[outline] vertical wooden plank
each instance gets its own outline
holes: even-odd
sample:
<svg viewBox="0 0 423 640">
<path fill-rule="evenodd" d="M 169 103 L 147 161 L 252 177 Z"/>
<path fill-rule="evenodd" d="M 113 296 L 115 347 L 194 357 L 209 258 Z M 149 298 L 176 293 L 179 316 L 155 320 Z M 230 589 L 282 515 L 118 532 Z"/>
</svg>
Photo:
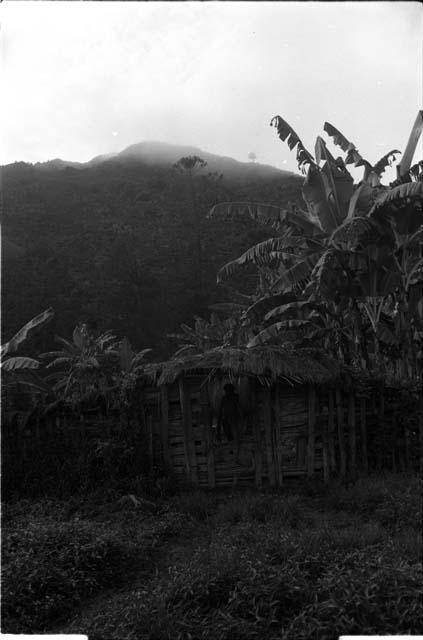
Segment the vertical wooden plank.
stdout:
<svg viewBox="0 0 423 640">
<path fill-rule="evenodd" d="M 392 432 L 391 437 L 391 458 L 392 470 L 395 474 L 397 471 L 396 455 L 397 433 L 397 415 L 394 407 L 392 415 L 392 423 L 391 428 Z"/>
<path fill-rule="evenodd" d="M 325 407 L 324 411 L 321 412 L 320 422 L 322 434 L 323 454 L 323 479 L 325 484 L 329 484 L 330 474 L 329 437 L 329 417 L 328 408 Z"/>
<path fill-rule="evenodd" d="M 316 394 L 314 386 L 310 385 L 308 389 L 308 429 L 307 452 L 307 474 L 309 478 L 313 476 L 315 471 L 315 433 L 316 411 Z"/>
<path fill-rule="evenodd" d="M 275 418 L 274 429 L 274 433 L 276 470 L 276 481 L 279 486 L 283 486 L 283 478 L 282 455 L 282 448 L 280 424 L 280 400 L 281 386 L 278 381 L 275 386 L 274 395 L 274 414 Z"/>
<path fill-rule="evenodd" d="M 195 449 L 195 445 L 193 431 L 192 422 L 191 401 L 186 384 L 183 378 L 179 378 L 179 390 L 182 416 L 183 420 L 184 442 L 184 447 L 187 473 L 188 477 L 194 485 L 198 485 L 198 474 Z"/>
<path fill-rule="evenodd" d="M 257 388 L 257 383 L 255 380 L 254 385 L 254 390 L 255 400 L 254 405 L 255 409 L 253 418 L 254 422 L 254 436 L 255 444 L 254 451 L 255 473 L 255 484 L 257 489 L 262 489 L 262 464 L 261 441 L 261 433 L 258 413 L 257 404 L 258 389 Z"/>
<path fill-rule="evenodd" d="M 272 412 L 271 389 L 267 385 L 264 389 L 263 398 L 263 413 L 265 432 L 266 453 L 269 483 L 271 487 L 275 487 L 276 483 L 274 453 L 272 430 Z"/>
<path fill-rule="evenodd" d="M 423 392 L 420 392 L 419 397 L 419 416 L 418 420 L 419 432 L 419 469 L 420 477 L 423 477 Z"/>
<path fill-rule="evenodd" d="M 369 474 L 368 473 L 368 462 L 367 439 L 366 402 L 366 398 L 362 397 L 360 399 L 360 424 L 361 444 L 362 464 L 362 468 L 365 475 Z"/>
<path fill-rule="evenodd" d="M 328 444 L 330 464 L 330 469 L 333 474 L 336 469 L 335 442 L 335 438 L 334 403 L 334 393 L 332 389 L 328 389 Z"/>
<path fill-rule="evenodd" d="M 380 388 L 379 403 L 377 417 L 378 415 L 378 436 L 379 444 L 377 456 L 377 466 L 379 471 L 383 468 L 385 449 L 386 443 L 385 414 L 385 405 L 384 388 L 383 383 Z"/>
<path fill-rule="evenodd" d="M 209 404 L 207 389 L 204 384 L 200 389 L 200 402 L 204 425 L 204 433 L 206 448 L 208 479 L 208 488 L 215 488 L 216 481 L 215 476 L 215 466 L 214 445 L 212 435 L 212 415 Z"/>
<path fill-rule="evenodd" d="M 147 416 L 146 424 L 147 428 L 148 453 L 149 459 L 152 466 L 154 462 L 153 441 L 153 416 L 151 412 L 152 411 L 150 411 Z"/>
<path fill-rule="evenodd" d="M 355 396 L 351 391 L 348 396 L 348 424 L 349 446 L 349 459 L 350 457 L 349 467 L 350 473 L 352 477 L 355 477 L 357 469 L 356 468 L 356 423 L 355 400 Z"/>
<path fill-rule="evenodd" d="M 160 397 L 161 419 L 161 438 L 163 450 L 163 458 L 165 465 L 170 465 L 171 461 L 170 459 L 169 444 L 169 391 L 167 385 L 162 385 L 160 388 Z"/>
<path fill-rule="evenodd" d="M 408 427 L 406 421 L 404 421 L 404 445 L 405 463 L 405 467 L 407 471 L 411 471 L 412 464 L 411 463 L 411 459 L 410 450 L 411 452 L 410 443 L 410 432 Z"/>
<path fill-rule="evenodd" d="M 342 393 L 338 387 L 336 390 L 336 408 L 337 412 L 338 434 L 339 455 L 340 459 L 339 472 L 341 478 L 345 478 L 346 474 L 346 450 L 344 428 L 344 412 L 343 408 Z"/>
</svg>

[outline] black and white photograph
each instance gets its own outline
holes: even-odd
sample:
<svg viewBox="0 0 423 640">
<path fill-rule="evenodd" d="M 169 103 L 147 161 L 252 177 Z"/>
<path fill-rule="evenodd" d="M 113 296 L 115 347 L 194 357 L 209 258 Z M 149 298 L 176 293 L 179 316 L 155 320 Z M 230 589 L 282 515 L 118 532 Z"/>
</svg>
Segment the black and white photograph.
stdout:
<svg viewBox="0 0 423 640">
<path fill-rule="evenodd" d="M 338 640 L 342 637 L 423 637 L 423 6 L 420 2 L 3 0 L 0 4 L 1 356 L 1 633 L 17 638 L 86 636 L 90 640 Z"/>
</svg>

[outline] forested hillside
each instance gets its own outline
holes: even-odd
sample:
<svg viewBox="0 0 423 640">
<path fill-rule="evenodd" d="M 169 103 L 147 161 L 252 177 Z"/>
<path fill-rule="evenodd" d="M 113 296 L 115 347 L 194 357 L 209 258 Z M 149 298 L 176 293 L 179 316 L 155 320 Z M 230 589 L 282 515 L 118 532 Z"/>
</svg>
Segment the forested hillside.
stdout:
<svg viewBox="0 0 423 640">
<path fill-rule="evenodd" d="M 226 223 L 206 217 L 210 208 L 219 201 L 244 199 L 279 204 L 299 201 L 301 180 L 297 176 L 255 163 L 243 163 L 205 153 L 191 147 L 176 147 L 155 143 L 141 143 L 111 158 L 96 158 L 87 164 L 69 163 L 58 160 L 36 165 L 17 163 L 3 167 L 4 211 L 2 242 L 2 314 L 3 334 L 5 339 L 28 319 L 50 305 L 56 310 L 53 330 L 49 334 L 69 335 L 78 322 L 84 320 L 95 330 L 111 329 L 118 335 L 127 335 L 136 347 L 153 347 L 156 358 L 167 355 L 172 347 L 166 336 L 195 314 L 203 314 L 211 303 L 232 299 L 231 291 L 216 284 L 216 273 L 222 265 L 256 242 L 269 236 L 267 231 L 250 220 Z M 191 168 L 182 162 L 175 168 L 174 163 L 183 156 L 195 157 L 197 152 L 208 164 L 203 167 L 198 159 Z"/>
</svg>

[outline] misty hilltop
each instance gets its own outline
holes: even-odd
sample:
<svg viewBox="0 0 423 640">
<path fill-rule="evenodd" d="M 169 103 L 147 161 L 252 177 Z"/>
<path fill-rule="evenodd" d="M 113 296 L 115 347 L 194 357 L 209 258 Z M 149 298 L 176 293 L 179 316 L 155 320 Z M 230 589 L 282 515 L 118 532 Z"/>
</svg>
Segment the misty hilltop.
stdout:
<svg viewBox="0 0 423 640">
<path fill-rule="evenodd" d="M 159 141 L 144 141 L 129 146 L 120 152 L 99 155 L 86 162 L 67 161 L 59 158 L 33 164 L 21 162 L 5 165 L 10 168 L 19 165 L 33 166 L 35 170 L 47 171 L 62 170 L 71 168 L 80 170 L 107 164 L 123 166 L 136 163 L 152 166 L 170 167 L 182 157 L 197 156 L 203 159 L 208 165 L 202 170 L 204 174 L 211 172 L 223 173 L 227 179 L 241 181 L 258 178 L 272 178 L 294 176 L 292 172 L 284 171 L 273 166 L 250 161 L 243 162 L 230 157 L 210 153 L 194 146 L 172 144 Z"/>
</svg>

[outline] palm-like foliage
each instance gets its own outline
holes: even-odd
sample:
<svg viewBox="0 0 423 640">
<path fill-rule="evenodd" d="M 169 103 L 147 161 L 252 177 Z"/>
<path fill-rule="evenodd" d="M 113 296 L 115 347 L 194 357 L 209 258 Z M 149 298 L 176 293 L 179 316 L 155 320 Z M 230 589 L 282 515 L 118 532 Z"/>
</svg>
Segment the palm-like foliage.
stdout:
<svg viewBox="0 0 423 640">
<path fill-rule="evenodd" d="M 169 335 L 174 339 L 178 341 L 178 348 L 173 357 L 193 355 L 203 353 L 215 348 L 225 348 L 231 346 L 241 346 L 246 344 L 251 336 L 251 334 L 244 322 L 245 305 L 238 304 L 238 305 L 231 304 L 224 307 L 216 305 L 216 309 L 222 312 L 226 315 L 229 313 L 229 317 L 220 317 L 216 311 L 212 312 L 209 320 L 198 317 L 195 318 L 194 326 L 190 328 L 187 324 L 182 324 L 180 333 Z"/>
<path fill-rule="evenodd" d="M 283 208 L 255 203 L 222 203 L 214 207 L 210 215 L 232 217 L 247 215 L 278 230 L 279 235 L 257 245 L 221 269 L 218 279 L 223 280 L 248 264 L 254 264 L 269 284 L 266 296 L 255 301 L 243 318 L 256 321 L 255 336 L 250 339 L 250 346 L 292 341 L 299 347 L 309 344 L 310 340 L 343 359 L 363 365 L 372 361 L 373 367 L 383 368 L 387 348 L 395 347 L 398 360 L 402 349 L 408 358 L 408 375 L 416 375 L 418 368 L 411 356 L 417 340 L 421 338 L 423 302 L 417 292 L 417 285 L 423 282 L 422 217 L 423 185 L 419 178 L 421 165 L 415 165 L 410 174 L 415 181 L 389 187 L 381 184 L 381 175 L 400 152 L 396 150 L 390 151 L 374 164 L 364 159 L 353 144 L 330 123 L 325 123 L 324 130 L 345 153 L 345 158 L 334 158 L 321 137 L 317 138 L 314 157 L 304 146 L 296 132 L 279 115 L 271 120 L 280 138 L 297 154 L 298 166 L 306 176 L 303 187 L 304 210 L 294 207 Z M 363 180 L 355 186 L 347 168 L 351 164 L 364 167 Z M 276 295 L 282 298 L 282 304 L 272 306 Z M 288 295 L 297 300 L 283 300 Z"/>
<path fill-rule="evenodd" d="M 86 325 L 82 323 L 73 330 L 72 342 L 60 337 L 55 338 L 63 347 L 59 350 L 46 353 L 40 356 L 48 362 L 46 369 L 53 369 L 54 373 L 49 376 L 49 381 L 53 383 L 53 391 L 64 400 L 76 405 L 86 400 L 93 400 L 100 396 L 104 396 L 110 385 L 110 378 L 113 361 L 116 357 L 117 340 L 109 331 L 97 337 L 90 334 Z"/>
</svg>

